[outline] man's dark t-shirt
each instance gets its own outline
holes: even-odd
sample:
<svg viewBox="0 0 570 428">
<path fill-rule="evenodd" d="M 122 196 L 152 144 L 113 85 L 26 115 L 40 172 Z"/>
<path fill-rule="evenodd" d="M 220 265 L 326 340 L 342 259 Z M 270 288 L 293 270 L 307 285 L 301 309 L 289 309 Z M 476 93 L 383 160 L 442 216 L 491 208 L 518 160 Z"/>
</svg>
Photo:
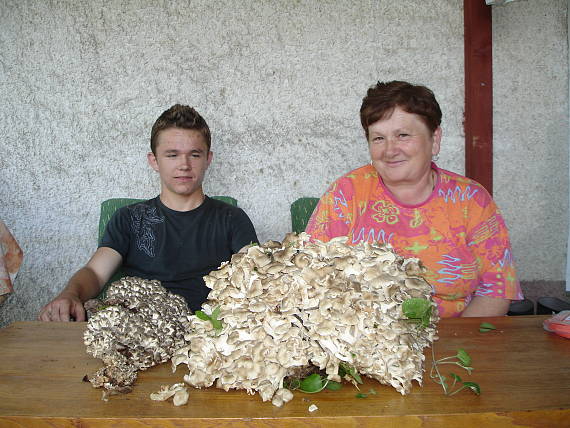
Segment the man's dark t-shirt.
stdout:
<svg viewBox="0 0 570 428">
<path fill-rule="evenodd" d="M 258 241 L 253 225 L 245 212 L 239 208 L 206 196 L 204 202 L 196 209 L 185 212 L 171 210 L 162 203 L 159 197 L 124 207 L 118 210 L 109 221 L 99 247 L 108 247 L 117 251 L 123 258 L 122 269 L 126 275 L 160 280 L 165 288 L 184 297 L 192 311 L 198 310 L 205 301 L 210 290 L 205 285 L 203 277 L 229 259 L 244 246 Z"/>
</svg>

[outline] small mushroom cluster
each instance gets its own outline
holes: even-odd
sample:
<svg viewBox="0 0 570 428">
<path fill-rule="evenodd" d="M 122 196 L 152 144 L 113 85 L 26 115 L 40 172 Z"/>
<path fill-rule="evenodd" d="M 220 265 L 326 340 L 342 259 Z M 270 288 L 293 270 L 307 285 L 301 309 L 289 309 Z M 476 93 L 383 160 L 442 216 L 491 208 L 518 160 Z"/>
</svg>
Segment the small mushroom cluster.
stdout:
<svg viewBox="0 0 570 428">
<path fill-rule="evenodd" d="M 207 317 L 188 316 L 186 337 L 187 345 L 177 350 L 172 358 L 173 370 L 180 364 L 186 364 L 190 372 L 184 376 L 185 382 L 195 387 L 216 386 L 225 390 L 244 389 L 251 393 L 259 392 L 263 401 L 271 400 L 277 407 L 291 399 L 293 395 L 283 386 L 283 380 L 303 367 L 315 366 L 324 371 L 330 380 L 340 381 L 339 364 L 349 365 L 362 374 L 392 386 L 402 394 L 409 393 L 413 379 L 421 384 L 424 358 L 422 349 L 435 340 L 437 315 L 433 310 L 429 327 L 422 328 L 406 319 L 402 312 L 402 303 L 409 298 L 431 299 L 432 287 L 420 276 L 425 270 L 417 258 L 405 259 L 397 255 L 389 245 L 362 243 L 352 247 L 346 244 L 346 237 L 339 237 L 325 243 L 319 241 L 311 242 L 307 234 L 287 234 L 282 243 L 272 240 L 260 246 L 246 247 L 204 278 L 211 291 L 203 310 Z M 221 323 L 217 328 L 209 317 L 214 314 Z"/>
<path fill-rule="evenodd" d="M 157 280 L 147 280 L 136 277 L 127 277 L 112 283 L 108 288 L 105 299 L 99 303 L 99 310 L 90 316 L 84 334 L 84 340 L 88 354 L 103 361 L 104 367 L 87 377 L 94 387 L 101 387 L 110 392 L 129 392 L 136 379 L 138 370 L 144 370 L 154 365 L 168 361 L 177 349 L 185 345 L 184 334 L 184 322 L 190 313 L 184 299 L 180 296 L 170 293 Z"/>
</svg>

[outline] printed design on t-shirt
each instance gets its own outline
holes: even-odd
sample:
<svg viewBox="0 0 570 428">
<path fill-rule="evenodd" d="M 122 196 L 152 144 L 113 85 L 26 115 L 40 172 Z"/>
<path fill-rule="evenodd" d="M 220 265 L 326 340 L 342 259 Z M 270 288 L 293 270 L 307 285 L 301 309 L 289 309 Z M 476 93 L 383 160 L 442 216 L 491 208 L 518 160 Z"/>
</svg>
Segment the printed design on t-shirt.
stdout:
<svg viewBox="0 0 570 428">
<path fill-rule="evenodd" d="M 504 297 L 507 290 L 513 287 L 513 283 L 516 281 L 516 277 L 512 275 L 511 269 L 504 270 L 499 267 L 496 272 L 486 272 L 482 277 L 475 295 L 494 297 Z M 522 294 L 518 290 L 515 297 L 522 298 Z"/>
<path fill-rule="evenodd" d="M 421 245 L 419 242 L 415 241 L 414 241 L 412 245 L 412 246 L 405 247 L 404 249 L 410 252 L 415 254 L 417 257 L 419 254 L 419 253 L 429 248 L 429 246 L 427 245 Z"/>
<path fill-rule="evenodd" d="M 363 176 L 364 180 L 368 180 L 372 178 L 372 179 L 377 180 L 378 176 L 377 172 L 374 169 L 374 171 L 366 173 Z"/>
<path fill-rule="evenodd" d="M 434 242 L 441 241 L 443 238 L 443 236 L 439 233 L 437 229 L 433 228 L 430 228 L 430 241 Z"/>
<path fill-rule="evenodd" d="M 336 191 L 333 195 L 334 201 L 334 209 L 337 213 L 339 219 L 345 219 L 345 217 L 344 212 L 348 207 L 347 199 L 346 198 L 341 189 L 340 188 L 337 194 Z M 350 223 L 349 219 L 346 219 L 344 223 L 348 224 Z"/>
<path fill-rule="evenodd" d="M 494 215 L 478 225 L 475 229 L 472 235 L 472 239 L 468 245 L 470 246 L 478 244 L 496 235 L 499 231 L 499 226 L 497 217 L 498 216 Z"/>
<path fill-rule="evenodd" d="M 509 266 L 513 266 L 514 262 L 513 258 L 512 253 L 508 247 L 504 252 L 502 258 L 499 262 L 500 266 L 502 267 Z"/>
<path fill-rule="evenodd" d="M 359 201 L 358 204 L 358 212 L 359 216 L 363 216 L 366 211 L 368 205 L 368 201 Z"/>
<path fill-rule="evenodd" d="M 374 242 L 390 243 L 395 233 L 386 233 L 384 229 L 379 229 L 377 234 L 374 228 L 369 228 L 366 234 L 366 227 L 361 227 L 359 231 L 356 233 L 352 230 L 351 243 L 356 244 L 363 241 Z"/>
<path fill-rule="evenodd" d="M 441 275 L 445 275 L 445 277 L 437 279 L 437 282 L 444 284 L 450 284 L 448 285 L 456 284 L 456 281 L 461 280 L 467 287 L 473 281 L 477 279 L 478 271 L 478 266 L 476 261 L 469 263 L 462 263 L 462 259 L 448 255 L 444 255 L 442 260 L 436 263 L 438 264 L 446 266 L 437 272 Z M 469 293 L 461 293 L 465 295 Z"/>
<path fill-rule="evenodd" d="M 150 257 L 154 258 L 156 254 L 155 247 L 156 237 L 152 226 L 164 222 L 164 218 L 159 215 L 156 208 L 143 204 L 139 204 L 129 207 L 131 217 L 131 227 L 135 237 L 137 248 Z"/>
<path fill-rule="evenodd" d="M 416 209 L 414 209 L 413 213 L 413 217 L 410 221 L 409 224 L 411 228 L 417 228 L 423 224 L 423 217 L 420 210 Z"/>
<path fill-rule="evenodd" d="M 459 201 L 464 201 L 465 199 L 469 200 L 478 193 L 479 189 L 477 188 L 472 189 L 469 184 L 464 190 L 457 184 L 454 189 L 450 188 L 446 190 L 439 188 L 438 195 L 442 197 L 447 204 L 450 201 L 456 203 Z"/>
<path fill-rule="evenodd" d="M 437 264 L 444 265 L 445 267 L 439 270 L 438 273 L 446 276 L 438 279 L 437 282 L 441 283 L 452 284 L 457 280 L 462 278 L 461 270 L 462 266 L 460 258 L 455 257 L 445 254 L 443 256 L 443 260 L 438 261 Z"/>
<path fill-rule="evenodd" d="M 475 292 L 474 294 L 478 296 L 484 296 L 491 297 L 499 292 L 501 295 L 502 291 L 503 290 L 496 290 L 497 288 L 498 283 L 497 282 L 493 282 L 489 283 L 487 282 L 484 282 L 480 283 L 478 288 Z"/>
<path fill-rule="evenodd" d="M 376 222 L 381 223 L 386 223 L 392 225 L 398 222 L 399 218 L 398 216 L 400 212 L 399 208 L 395 206 L 386 200 L 379 200 L 374 203 L 370 208 L 377 213 L 371 216 Z"/>
</svg>

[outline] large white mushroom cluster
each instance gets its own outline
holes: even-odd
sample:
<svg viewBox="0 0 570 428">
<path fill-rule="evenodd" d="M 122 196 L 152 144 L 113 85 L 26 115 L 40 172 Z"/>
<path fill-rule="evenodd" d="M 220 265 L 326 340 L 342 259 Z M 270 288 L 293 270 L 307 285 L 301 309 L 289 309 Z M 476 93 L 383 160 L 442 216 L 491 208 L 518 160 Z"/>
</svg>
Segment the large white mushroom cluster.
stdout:
<svg viewBox="0 0 570 428">
<path fill-rule="evenodd" d="M 104 366 L 95 373 L 86 377 L 94 387 L 102 387 L 111 392 L 128 392 L 136 379 L 138 370 L 144 370 L 154 365 L 168 361 L 176 350 L 186 344 L 184 337 L 185 330 L 184 323 L 190 313 L 184 299 L 180 296 L 171 293 L 161 286 L 160 281 L 131 277 L 127 277 L 113 283 L 108 287 L 105 300 L 98 303 L 99 308 L 89 318 L 84 336 L 87 352 L 96 358 L 103 360 Z"/>
<path fill-rule="evenodd" d="M 216 386 L 225 390 L 244 389 L 251 393 L 259 392 L 263 401 L 272 400 L 273 404 L 280 405 L 292 398 L 291 392 L 283 388 L 283 380 L 303 367 L 315 366 L 324 371 L 329 379 L 339 381 L 339 364 L 348 365 L 361 374 L 392 386 L 403 394 L 409 393 L 413 379 L 421 384 L 423 368 L 423 349 L 433 341 L 436 333 L 437 311 L 433 311 L 430 326 L 422 328 L 406 319 L 402 312 L 402 303 L 409 298 L 430 299 L 432 288 L 421 276 L 424 270 L 418 259 L 405 259 L 397 255 L 389 245 L 363 243 L 356 246 L 346 245 L 346 238 L 336 238 L 327 243 L 309 241 L 309 235 L 288 234 L 282 243 L 270 241 L 261 246 L 246 247 L 205 278 L 206 285 L 212 289 L 202 310 L 222 322 L 217 329 L 211 320 L 189 315 L 187 324 L 186 345 L 177 350 L 172 359 L 173 369 L 185 363 L 189 371 L 184 377 L 185 382 L 196 387 Z"/>
</svg>

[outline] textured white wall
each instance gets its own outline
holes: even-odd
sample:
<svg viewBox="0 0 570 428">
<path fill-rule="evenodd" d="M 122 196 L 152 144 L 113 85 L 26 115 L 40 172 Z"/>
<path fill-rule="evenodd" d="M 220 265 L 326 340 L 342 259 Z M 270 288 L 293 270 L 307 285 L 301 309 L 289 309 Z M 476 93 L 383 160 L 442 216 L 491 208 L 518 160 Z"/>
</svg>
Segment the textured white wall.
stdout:
<svg viewBox="0 0 570 428">
<path fill-rule="evenodd" d="M 566 249 L 568 224 L 568 79 L 567 0 L 520 0 L 501 7 L 493 7 L 494 144 L 494 183 L 495 199 L 503 211 L 509 226 L 518 270 L 522 279 L 560 281 L 565 280 Z"/>
<path fill-rule="evenodd" d="M 261 240 L 280 239 L 290 230 L 289 204 L 300 196 L 319 196 L 337 176 L 369 160 L 357 113 L 366 88 L 377 80 L 403 79 L 425 84 L 435 91 L 444 113 L 444 138 L 440 166 L 463 173 L 463 12 L 460 0 L 344 1 L 327 0 L 221 1 L 80 0 L 64 1 L 3 0 L 0 4 L 0 115 L 0 216 L 12 231 L 26 254 L 16 285 L 16 292 L 0 309 L 0 326 L 15 320 L 34 319 L 40 306 L 54 296 L 94 250 L 100 201 L 114 196 L 153 197 L 158 191 L 158 179 L 146 164 L 150 126 L 162 111 L 177 102 L 193 105 L 202 113 L 212 129 L 214 158 L 205 186 L 207 193 L 233 195 L 250 215 Z M 533 166 L 537 140 L 527 136 L 543 123 L 535 120 L 518 121 L 526 88 L 520 94 L 499 86 L 509 103 L 505 109 L 496 104 L 497 123 L 517 123 L 516 138 L 498 134 L 504 143 L 495 155 L 497 164 L 508 166 L 497 172 L 495 193 L 514 232 L 515 256 L 524 261 L 527 230 L 513 223 L 543 216 L 542 205 L 559 205 L 559 216 L 566 216 L 567 182 L 560 178 L 560 192 L 541 192 L 541 204 L 527 206 L 521 215 L 520 198 L 509 184 L 508 170 L 517 174 L 517 186 L 525 188 L 533 183 L 523 169 L 532 169 L 542 186 L 551 164 L 559 167 L 568 148 L 561 143 L 568 124 L 550 122 L 557 137 L 549 149 L 550 157 Z M 503 50 L 507 51 L 524 36 L 526 46 L 516 47 L 523 53 L 530 48 L 554 53 L 566 41 L 545 16 L 540 18 L 549 35 L 538 38 L 530 25 L 538 13 L 567 13 L 564 0 L 519 3 L 516 13 L 530 24 L 511 35 L 510 7 L 495 14 L 495 20 L 504 21 Z M 562 277 L 562 258 L 543 257 L 535 270 L 522 267 L 522 275 Z M 558 92 L 568 65 L 563 61 L 543 63 L 549 74 L 561 73 L 560 82 L 540 82 L 549 94 Z M 520 58 L 506 56 L 497 66 L 509 72 L 518 69 Z M 551 103 L 538 97 L 534 104 L 540 117 L 548 117 Z M 555 235 L 547 221 L 541 221 L 539 236 Z M 556 109 L 567 105 L 567 97 L 557 98 Z M 518 164 L 504 159 L 517 156 Z"/>
</svg>

